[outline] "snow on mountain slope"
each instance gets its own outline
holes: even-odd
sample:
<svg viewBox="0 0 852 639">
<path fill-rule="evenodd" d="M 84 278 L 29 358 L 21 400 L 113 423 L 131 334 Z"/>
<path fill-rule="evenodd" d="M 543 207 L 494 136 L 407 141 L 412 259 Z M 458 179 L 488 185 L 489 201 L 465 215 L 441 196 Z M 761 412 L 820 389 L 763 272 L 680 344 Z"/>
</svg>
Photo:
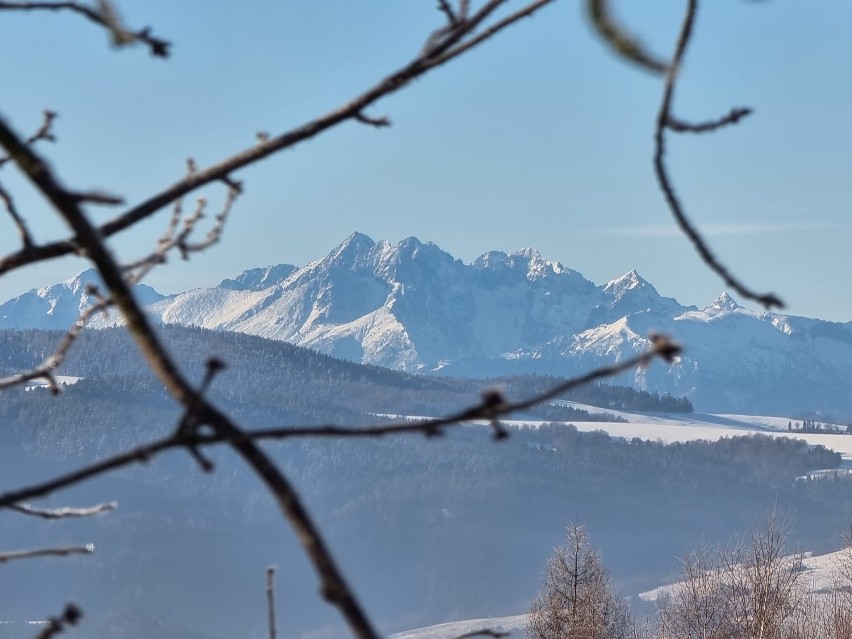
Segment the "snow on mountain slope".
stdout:
<svg viewBox="0 0 852 639">
<path fill-rule="evenodd" d="M 286 279 L 297 267 L 293 265 L 285 264 L 281 264 L 262 268 L 255 268 L 247 270 L 235 277 L 223 280 L 218 286 L 220 288 L 228 288 L 236 290 L 251 290 L 256 291 L 265 289 L 278 283 Z"/>
<path fill-rule="evenodd" d="M 309 347 L 346 359 L 409 371 L 485 377 L 523 372 L 568 376 L 623 359 L 647 349 L 651 332 L 667 333 L 686 346 L 683 356 L 671 366 L 657 364 L 622 377 L 618 382 L 689 397 L 702 410 L 787 414 L 802 411 L 819 411 L 852 417 L 852 322 L 843 324 L 773 313 L 749 311 L 724 294 L 701 309 L 664 297 L 634 270 L 599 287 L 578 273 L 527 248 L 513 252 L 489 251 L 467 265 L 431 243 L 408 238 L 396 244 L 355 233 L 327 255 L 300 268 L 285 264 L 249 270 L 210 289 L 199 289 L 165 297 L 146 287 L 136 287 L 137 294 L 155 321 L 242 332 Z M 0 328 L 68 328 L 88 301 L 84 284 L 95 277 L 90 271 L 63 283 L 24 294 L 0 306 Z M 119 321 L 115 318 L 94 317 L 93 326 L 100 327 Z"/>
<path fill-rule="evenodd" d="M 89 269 L 63 282 L 51 286 L 29 291 L 0 305 L 0 328 L 11 329 L 67 329 L 77 321 L 81 311 L 92 303 L 88 289 L 89 285 L 102 287 L 101 281 L 95 269 Z M 149 286 L 141 284 L 133 287 L 138 301 L 147 306 L 165 297 Z"/>
</svg>

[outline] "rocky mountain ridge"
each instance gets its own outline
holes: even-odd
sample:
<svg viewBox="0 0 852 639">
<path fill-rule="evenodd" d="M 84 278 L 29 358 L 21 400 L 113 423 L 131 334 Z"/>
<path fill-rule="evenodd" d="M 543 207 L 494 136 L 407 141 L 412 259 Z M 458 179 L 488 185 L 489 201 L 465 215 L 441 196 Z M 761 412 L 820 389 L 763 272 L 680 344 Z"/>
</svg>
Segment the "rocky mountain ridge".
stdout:
<svg viewBox="0 0 852 639">
<path fill-rule="evenodd" d="M 149 287 L 137 287 L 137 295 L 157 322 L 240 332 L 302 345 L 343 359 L 412 372 L 484 377 L 518 373 L 570 376 L 647 349 L 651 332 L 668 333 L 687 347 L 682 358 L 671 366 L 656 365 L 619 380 L 649 390 L 688 396 L 700 409 L 770 412 L 821 411 L 843 416 L 852 415 L 852 403 L 848 391 L 852 376 L 852 322 L 841 323 L 745 309 L 725 292 L 700 310 L 663 296 L 634 270 L 601 286 L 530 248 L 510 253 L 491 250 L 467 265 L 431 243 L 409 237 L 395 245 L 355 233 L 324 257 L 299 268 L 285 264 L 247 271 L 214 287 L 164 296 Z M 0 328 L 67 328 L 87 302 L 85 284 L 98 278 L 90 271 L 62 283 L 29 292 L 0 305 Z M 119 320 L 115 316 L 93 318 L 94 328 L 113 325 Z"/>
</svg>

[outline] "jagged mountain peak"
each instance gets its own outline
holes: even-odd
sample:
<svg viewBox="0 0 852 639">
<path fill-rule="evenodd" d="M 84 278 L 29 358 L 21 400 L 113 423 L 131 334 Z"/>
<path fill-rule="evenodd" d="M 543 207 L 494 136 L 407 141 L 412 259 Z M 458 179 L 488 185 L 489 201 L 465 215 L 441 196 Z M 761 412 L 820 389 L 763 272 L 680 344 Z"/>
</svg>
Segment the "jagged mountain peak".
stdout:
<svg viewBox="0 0 852 639">
<path fill-rule="evenodd" d="M 545 259 L 538 250 L 527 247 L 514 252 L 510 253 L 508 257 L 515 262 L 526 266 L 527 278 L 531 280 L 545 277 L 551 273 L 557 275 L 570 272 L 562 264 L 556 261 Z"/>
<path fill-rule="evenodd" d="M 734 311 L 743 307 L 736 302 L 727 292 L 722 292 L 714 301 L 709 304 L 702 310 L 707 311 Z"/>
<path fill-rule="evenodd" d="M 66 329 L 79 319 L 81 311 L 91 305 L 91 299 L 87 289 L 89 285 L 101 286 L 101 277 L 95 268 L 89 268 L 62 282 L 53 285 L 31 290 L 0 305 L 0 328 L 23 329 L 31 328 L 44 329 Z M 134 295 L 143 306 L 151 304 L 165 297 L 149 286 L 142 284 L 133 285 Z"/>
<path fill-rule="evenodd" d="M 90 284 L 98 285 L 101 281 L 99 274 L 95 268 L 89 268 L 80 272 L 74 276 L 58 284 L 44 287 L 38 289 L 37 294 L 43 298 L 50 296 L 55 292 L 61 289 L 66 290 L 72 294 L 77 295 L 85 292 L 85 288 Z"/>
<path fill-rule="evenodd" d="M 239 332 L 286 341 L 359 362 L 446 374 L 488 376 L 522 371 L 571 376 L 646 350 L 649 331 L 665 332 L 686 346 L 683 359 L 671 367 L 656 366 L 641 374 L 642 387 L 700 398 L 723 396 L 728 408 L 747 409 L 756 392 L 750 382 L 760 379 L 760 391 L 781 407 L 825 409 L 852 405 L 837 400 L 837 382 L 852 377 L 852 328 L 816 320 L 745 311 L 726 293 L 700 311 L 663 296 L 634 270 L 600 286 L 532 249 L 486 252 L 468 266 L 434 244 L 410 237 L 398 242 L 377 241 L 355 232 L 329 254 L 299 269 L 286 264 L 249 270 L 216 286 L 163 297 L 144 285 L 133 289 L 155 321 Z M 31 291 L 0 305 L 0 328 L 68 328 L 85 305 L 85 284 L 99 280 L 91 269 L 52 287 Z M 96 327 L 118 321 L 96 317 Z"/>
<path fill-rule="evenodd" d="M 558 275 L 568 274 L 573 275 L 580 275 L 556 261 L 545 259 L 538 250 L 531 248 L 524 248 L 508 253 L 501 251 L 489 251 L 481 255 L 472 262 L 471 266 L 476 270 L 501 272 L 509 269 L 520 272 L 529 280 L 539 279 L 551 274 Z"/>
<path fill-rule="evenodd" d="M 364 246 L 370 249 L 376 242 L 370 237 L 365 234 L 358 231 L 355 231 L 347 237 L 338 247 L 339 248 L 349 246 Z"/>
<path fill-rule="evenodd" d="M 289 264 L 279 264 L 265 267 L 255 268 L 249 269 L 232 278 L 222 280 L 217 287 L 228 289 L 235 290 L 260 291 L 280 283 L 287 279 L 293 272 L 297 270 L 296 266 Z"/>
<path fill-rule="evenodd" d="M 349 236 L 339 245 L 328 254 L 325 259 L 330 262 L 349 263 L 368 254 L 376 244 L 374 240 L 365 234 L 356 231 Z"/>
<path fill-rule="evenodd" d="M 620 300 L 627 292 L 643 291 L 655 297 L 659 296 L 658 292 L 648 281 L 641 277 L 637 271 L 634 269 L 623 275 L 608 282 L 604 285 L 603 290 L 604 295 Z"/>
<path fill-rule="evenodd" d="M 471 266 L 480 270 L 500 270 L 508 268 L 508 257 L 507 253 L 497 250 L 492 250 L 482 254 L 471 263 Z"/>
<path fill-rule="evenodd" d="M 424 242 L 413 236 L 409 236 L 400 241 L 397 245 L 395 249 L 400 259 L 406 258 L 421 259 L 433 257 L 436 259 L 454 261 L 454 258 L 443 250 L 436 244 L 428 241 Z"/>
<path fill-rule="evenodd" d="M 424 243 L 419 240 L 416 236 L 408 236 L 400 241 L 397 246 L 401 250 L 415 250 L 423 246 Z"/>
<path fill-rule="evenodd" d="M 508 255 L 512 256 L 516 256 L 528 259 L 529 260 L 541 260 L 542 256 L 538 250 L 531 247 L 525 247 L 512 252 Z"/>
</svg>

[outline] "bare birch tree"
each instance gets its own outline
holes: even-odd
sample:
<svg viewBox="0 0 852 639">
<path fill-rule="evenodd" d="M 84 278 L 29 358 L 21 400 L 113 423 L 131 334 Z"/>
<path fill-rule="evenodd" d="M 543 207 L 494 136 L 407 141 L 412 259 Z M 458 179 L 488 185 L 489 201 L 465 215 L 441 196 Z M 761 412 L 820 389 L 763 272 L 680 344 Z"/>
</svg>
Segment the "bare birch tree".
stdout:
<svg viewBox="0 0 852 639">
<path fill-rule="evenodd" d="M 807 606 L 808 598 L 801 582 L 800 557 L 785 555 L 784 545 L 789 529 L 771 516 L 765 529 L 754 533 L 749 544 L 739 544 L 730 549 L 702 550 L 692 553 L 682 564 L 682 579 L 662 601 L 659 622 L 661 639 L 781 639 L 789 637 L 807 637 L 815 626 L 816 618 L 813 607 Z"/>
<path fill-rule="evenodd" d="M 695 639 L 721 639 L 728 636 L 728 626 L 726 602 L 723 592 L 723 576 L 717 550 L 703 547 L 692 553 L 681 562 L 681 580 L 673 590 L 664 596 L 664 604 L 660 612 L 660 636 L 664 638 Z"/>
</svg>

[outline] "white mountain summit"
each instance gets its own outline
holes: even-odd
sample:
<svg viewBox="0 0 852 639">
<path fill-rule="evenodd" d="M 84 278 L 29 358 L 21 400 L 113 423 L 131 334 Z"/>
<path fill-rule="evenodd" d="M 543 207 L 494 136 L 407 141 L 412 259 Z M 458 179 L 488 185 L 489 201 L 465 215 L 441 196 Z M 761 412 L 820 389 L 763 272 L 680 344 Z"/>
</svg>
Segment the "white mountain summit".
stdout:
<svg viewBox="0 0 852 639">
<path fill-rule="evenodd" d="M 630 356 L 648 347 L 650 331 L 669 333 L 687 347 L 682 359 L 669 367 L 658 364 L 622 380 L 648 389 L 688 395 L 700 409 L 776 412 L 818 409 L 852 416 L 852 400 L 848 391 L 852 378 L 852 325 L 746 310 L 725 293 L 700 310 L 663 296 L 634 270 L 599 287 L 576 272 L 527 248 L 511 253 L 489 251 L 467 265 L 430 243 L 407 237 L 396 245 L 355 233 L 324 257 L 299 268 L 286 264 L 249 270 L 210 288 L 163 296 L 147 286 L 136 286 L 136 294 L 157 322 L 241 332 L 309 347 L 341 358 L 415 372 L 488 377 L 513 373 L 571 375 Z M 85 284 L 98 279 L 90 270 L 61 284 L 28 292 L 0 305 L 0 328 L 68 328 L 88 301 Z M 97 316 L 91 324 L 100 329 L 118 320 Z"/>
</svg>

